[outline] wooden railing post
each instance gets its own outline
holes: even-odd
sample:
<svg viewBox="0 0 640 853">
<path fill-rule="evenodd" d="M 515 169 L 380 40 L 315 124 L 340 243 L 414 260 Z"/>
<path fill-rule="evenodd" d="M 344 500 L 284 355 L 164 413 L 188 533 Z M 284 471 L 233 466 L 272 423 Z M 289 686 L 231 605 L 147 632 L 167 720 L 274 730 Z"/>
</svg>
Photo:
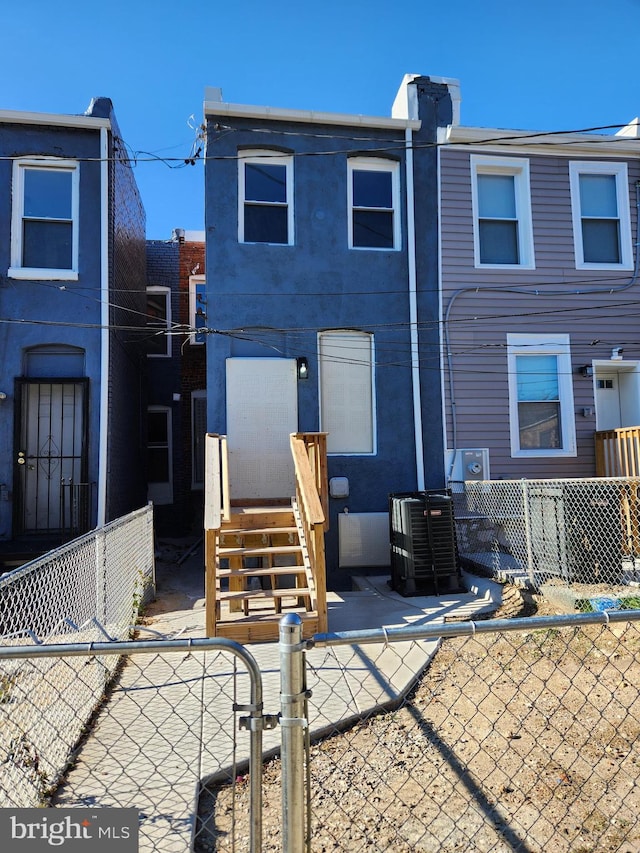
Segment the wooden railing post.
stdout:
<svg viewBox="0 0 640 853">
<path fill-rule="evenodd" d="M 216 599 L 217 585 L 216 572 L 217 550 L 217 541 L 223 518 L 228 511 L 229 503 L 227 452 L 226 437 L 208 433 L 205 437 L 204 521 L 205 539 L 205 628 L 207 636 L 212 637 L 216 634 L 218 603 Z"/>
</svg>

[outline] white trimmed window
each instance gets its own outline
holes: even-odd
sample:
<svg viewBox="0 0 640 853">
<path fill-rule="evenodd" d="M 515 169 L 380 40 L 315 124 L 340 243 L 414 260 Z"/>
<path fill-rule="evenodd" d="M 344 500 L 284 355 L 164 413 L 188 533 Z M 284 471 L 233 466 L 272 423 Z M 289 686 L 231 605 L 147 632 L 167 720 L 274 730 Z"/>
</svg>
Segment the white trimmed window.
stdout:
<svg viewBox="0 0 640 853">
<path fill-rule="evenodd" d="M 205 276 L 198 276 L 194 275 L 189 277 L 189 307 L 190 325 L 192 329 L 207 328 L 206 296 L 206 281 Z M 190 344 L 205 344 L 206 333 L 195 333 L 190 336 Z"/>
<path fill-rule="evenodd" d="M 348 198 L 349 220 L 348 242 L 349 248 L 366 249 L 399 250 L 401 245 L 399 205 L 399 164 L 385 159 L 360 157 L 348 159 Z"/>
<path fill-rule="evenodd" d="M 269 151 L 250 150 L 239 152 L 239 241 L 243 243 L 258 243 L 292 245 L 294 241 L 293 214 L 293 157 Z"/>
<path fill-rule="evenodd" d="M 366 333 L 345 330 L 319 333 L 320 410 L 320 429 L 328 433 L 327 450 L 329 454 L 372 454 L 376 453 L 375 440 L 374 348 L 373 335 Z"/>
<path fill-rule="evenodd" d="M 569 166 L 576 265 L 577 269 L 633 269 L 633 258 L 629 204 L 627 163 L 571 162 Z"/>
<path fill-rule="evenodd" d="M 171 410 L 166 407 L 155 407 L 149 407 L 147 414 L 147 465 L 148 499 L 158 505 L 173 503 Z"/>
<path fill-rule="evenodd" d="M 78 280 L 78 208 L 79 167 L 77 161 L 57 160 L 50 163 L 42 160 L 26 160 L 18 159 L 13 164 L 13 197 L 10 277 L 37 280 Z"/>
<path fill-rule="evenodd" d="M 146 343 L 147 356 L 152 357 L 171 357 L 171 337 L 168 333 L 171 327 L 171 291 L 168 287 L 152 286 L 147 288 L 147 317 L 146 328 L 147 332 Z"/>
<path fill-rule="evenodd" d="M 475 262 L 476 267 L 535 269 L 533 234 L 531 211 L 529 169 L 529 161 L 525 159 L 505 158 L 471 155 L 472 192 Z"/>
<path fill-rule="evenodd" d="M 569 335 L 538 335 L 508 334 L 507 341 L 510 414 L 511 456 L 519 457 L 576 456 L 575 424 Z"/>
</svg>

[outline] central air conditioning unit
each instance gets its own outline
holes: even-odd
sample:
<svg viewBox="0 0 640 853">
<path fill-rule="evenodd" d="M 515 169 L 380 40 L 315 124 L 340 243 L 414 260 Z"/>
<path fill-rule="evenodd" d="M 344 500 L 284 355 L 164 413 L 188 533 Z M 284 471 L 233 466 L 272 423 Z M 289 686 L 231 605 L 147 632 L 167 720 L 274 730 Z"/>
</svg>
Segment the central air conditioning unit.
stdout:
<svg viewBox="0 0 640 853">
<path fill-rule="evenodd" d="M 423 492 L 391 494 L 389 498 L 390 512 L 391 588 L 405 596 L 456 592 L 463 590 L 456 540 L 453 500 L 449 490 L 432 490 Z"/>
</svg>

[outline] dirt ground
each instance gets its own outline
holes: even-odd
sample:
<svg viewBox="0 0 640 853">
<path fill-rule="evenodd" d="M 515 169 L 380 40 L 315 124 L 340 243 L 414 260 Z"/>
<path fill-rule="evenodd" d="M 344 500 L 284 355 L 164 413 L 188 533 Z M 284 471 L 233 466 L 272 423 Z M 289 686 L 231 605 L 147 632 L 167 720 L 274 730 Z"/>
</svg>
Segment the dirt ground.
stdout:
<svg viewBox="0 0 640 853">
<path fill-rule="evenodd" d="M 485 635 L 444 641 L 413 693 L 396 710 L 370 717 L 309 747 L 311 851 L 385 852 L 528 851 L 587 853 L 640 851 L 640 746 L 640 623 Z M 248 849 L 248 779 L 240 776 L 233 785 L 218 788 L 201 798 L 201 815 L 209 820 L 200 826 L 195 849 L 201 852 Z M 280 763 L 275 759 L 264 767 L 263 852 L 282 850 Z M 542 599 L 523 600 L 516 588 L 508 588 L 497 618 L 554 612 Z"/>
</svg>

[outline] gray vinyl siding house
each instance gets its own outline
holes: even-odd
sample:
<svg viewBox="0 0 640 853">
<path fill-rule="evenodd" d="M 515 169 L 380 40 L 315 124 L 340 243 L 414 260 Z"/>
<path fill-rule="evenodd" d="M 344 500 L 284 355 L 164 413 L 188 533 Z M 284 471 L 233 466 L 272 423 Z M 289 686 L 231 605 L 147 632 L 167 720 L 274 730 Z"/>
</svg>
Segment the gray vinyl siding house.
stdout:
<svg viewBox="0 0 640 853">
<path fill-rule="evenodd" d="M 640 424 L 640 337 L 638 333 L 637 220 L 640 142 L 634 125 L 613 136 L 582 134 L 538 136 L 519 131 L 450 127 L 439 149 L 441 282 L 445 440 L 448 478 L 466 479 L 464 449 L 482 450 L 482 475 L 492 479 L 584 477 L 595 476 L 594 431 Z"/>
</svg>

